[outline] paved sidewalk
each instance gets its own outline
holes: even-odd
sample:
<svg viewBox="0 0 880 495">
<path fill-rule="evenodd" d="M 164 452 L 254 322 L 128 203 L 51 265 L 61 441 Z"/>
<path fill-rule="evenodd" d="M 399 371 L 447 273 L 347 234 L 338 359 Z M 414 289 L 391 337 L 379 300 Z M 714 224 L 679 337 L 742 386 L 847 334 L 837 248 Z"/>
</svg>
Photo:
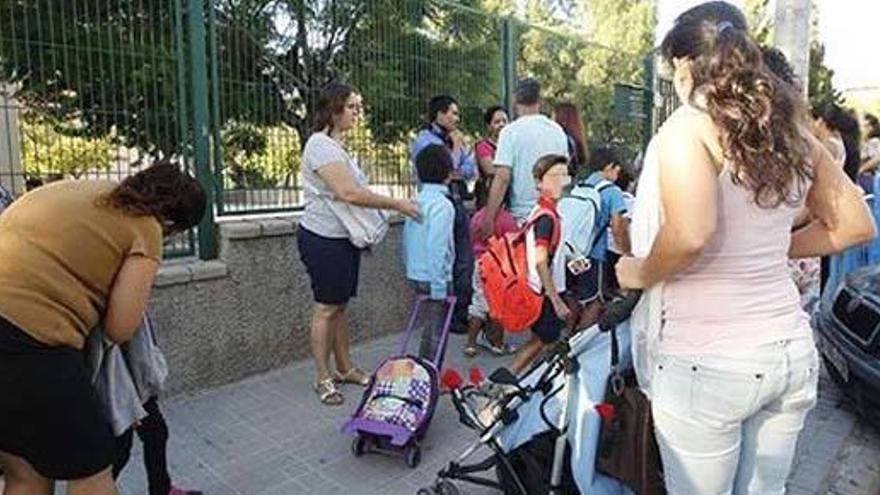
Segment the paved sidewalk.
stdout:
<svg viewBox="0 0 880 495">
<path fill-rule="evenodd" d="M 209 495 L 252 495 L 333 494 L 362 495 L 413 494 L 418 488 L 431 484 L 436 471 L 472 440 L 472 433 L 460 425 L 447 398 L 443 398 L 424 444 L 422 464 L 415 470 L 406 467 L 401 459 L 375 455 L 355 459 L 350 452 L 350 439 L 339 433 L 339 428 L 351 412 L 360 396 L 360 388 L 346 387 L 347 404 L 340 408 L 328 408 L 318 404 L 310 388 L 312 372 L 310 363 L 306 362 L 193 396 L 178 397 L 165 403 L 165 408 L 172 431 L 170 454 L 173 474 L 182 485 L 201 488 Z M 835 493 L 851 495 L 877 495 L 878 466 L 880 439 L 859 425 L 850 410 L 841 404 L 840 393 L 824 376 L 820 388 L 820 402 L 809 418 L 801 440 L 789 490 L 792 495 Z M 355 349 L 355 358 L 364 366 L 372 366 L 395 350 L 395 338 L 389 337 Z M 145 494 L 145 480 L 137 452 L 121 482 L 126 495 Z M 453 335 L 447 354 L 447 364 L 466 372 L 469 362 L 461 356 L 462 336 Z M 505 363 L 507 359 L 482 356 L 475 361 L 487 372 Z M 488 490 L 466 487 L 466 493 L 493 493 Z"/>
<path fill-rule="evenodd" d="M 338 432 L 360 398 L 360 387 L 346 386 L 346 406 L 330 409 L 319 404 L 310 388 L 312 377 L 311 363 L 305 362 L 198 394 L 176 397 L 162 404 L 171 429 L 169 453 L 172 474 L 178 485 L 201 489 L 208 495 L 332 495 L 410 495 L 433 481 L 434 474 L 472 440 L 472 432 L 459 425 L 448 398 L 443 397 L 422 449 L 422 464 L 415 470 L 406 467 L 401 459 L 377 455 L 354 458 L 350 451 L 350 439 Z M 788 494 L 878 495 L 880 491 L 880 434 L 858 423 L 831 382 L 822 376 L 819 404 L 809 417 L 799 446 Z M 124 495 L 142 495 L 147 492 L 139 445 L 136 439 L 132 459 L 120 482 Z M 392 336 L 359 347 L 353 351 L 356 361 L 369 368 L 394 351 L 395 341 Z M 461 357 L 462 336 L 452 335 L 446 363 L 466 373 L 470 362 Z M 487 373 L 510 358 L 479 357 L 476 361 Z M 463 493 L 487 495 L 494 492 L 462 485 Z"/>
</svg>

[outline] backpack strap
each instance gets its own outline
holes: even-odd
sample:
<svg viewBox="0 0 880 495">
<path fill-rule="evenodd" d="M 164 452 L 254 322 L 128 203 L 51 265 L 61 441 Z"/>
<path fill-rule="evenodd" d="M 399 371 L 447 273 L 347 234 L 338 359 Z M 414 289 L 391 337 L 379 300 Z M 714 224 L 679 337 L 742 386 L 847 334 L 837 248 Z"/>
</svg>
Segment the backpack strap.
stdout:
<svg viewBox="0 0 880 495">
<path fill-rule="evenodd" d="M 601 210 L 601 193 L 605 190 L 615 185 L 615 184 L 604 178 L 595 184 L 587 184 L 585 179 L 584 182 L 584 186 L 594 188 L 600 196 L 600 204 L 595 206 L 598 208 L 595 214 L 597 219 Z M 596 243 L 601 236 L 601 232 L 609 227 L 611 217 L 609 214 L 608 221 L 603 225 L 599 226 L 595 226 L 593 231 L 594 235 L 590 243 L 590 253 L 595 247 Z"/>
<path fill-rule="evenodd" d="M 551 234 L 551 239 L 550 244 L 558 249 L 561 242 L 561 224 L 560 217 L 557 211 L 549 208 L 539 206 L 539 208 L 534 212 L 523 226 L 521 232 L 524 236 L 528 229 L 532 228 L 541 217 L 545 215 L 550 216 L 553 221 L 553 230 Z"/>
</svg>

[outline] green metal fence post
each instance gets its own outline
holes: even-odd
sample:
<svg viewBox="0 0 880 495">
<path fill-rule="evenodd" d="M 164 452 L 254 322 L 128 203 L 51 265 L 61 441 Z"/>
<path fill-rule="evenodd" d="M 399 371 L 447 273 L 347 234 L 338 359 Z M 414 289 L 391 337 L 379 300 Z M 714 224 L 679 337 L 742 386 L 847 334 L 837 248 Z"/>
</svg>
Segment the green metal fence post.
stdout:
<svg viewBox="0 0 880 495">
<path fill-rule="evenodd" d="M 644 83 L 645 91 L 644 106 L 645 104 L 644 112 L 646 117 L 644 122 L 643 137 L 643 151 L 647 147 L 654 132 L 654 102 L 656 86 L 654 81 L 655 75 L 655 57 L 654 52 L 649 52 L 644 59 Z"/>
<path fill-rule="evenodd" d="M 215 190 L 210 157 L 210 134 L 209 89 L 207 69 L 208 65 L 206 51 L 205 0 L 188 0 L 190 60 L 191 77 L 190 86 L 193 111 L 194 149 L 194 163 L 197 177 L 207 194 L 209 207 L 199 226 L 199 258 L 204 259 L 214 259 L 217 254 L 216 226 L 214 216 L 214 198 Z"/>
<path fill-rule="evenodd" d="M 217 26 L 214 8 L 209 8 L 207 15 L 208 27 L 208 36 L 210 61 L 210 80 L 211 124 L 213 144 L 213 173 L 215 189 L 217 214 L 222 216 L 224 212 L 224 202 L 223 171 L 224 159 L 223 154 L 224 150 L 221 129 L 220 82 L 219 68 L 220 60 L 218 54 L 218 43 L 216 30 Z"/>
<path fill-rule="evenodd" d="M 517 51 L 517 33 L 516 20 L 509 16 L 502 19 L 502 34 L 501 38 L 502 44 L 502 94 L 505 105 L 509 112 L 512 112 L 514 108 L 514 95 L 517 79 L 516 69 Z"/>
</svg>

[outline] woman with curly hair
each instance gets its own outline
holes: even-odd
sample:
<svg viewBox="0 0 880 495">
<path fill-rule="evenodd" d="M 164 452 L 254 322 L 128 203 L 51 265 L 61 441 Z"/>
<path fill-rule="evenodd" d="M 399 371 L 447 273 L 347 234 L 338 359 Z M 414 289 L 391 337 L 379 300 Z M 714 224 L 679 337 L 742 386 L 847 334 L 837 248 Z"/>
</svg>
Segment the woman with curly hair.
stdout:
<svg viewBox="0 0 880 495">
<path fill-rule="evenodd" d="M 633 246 L 637 257 L 624 257 L 617 265 L 618 280 L 624 288 L 649 288 L 649 305 L 659 292 L 661 303 L 652 324 L 660 330 L 649 336 L 647 365 L 639 368 L 647 383 L 667 488 L 670 494 L 784 494 L 799 432 L 816 400 L 819 361 L 807 316 L 801 308 L 798 293 L 786 267 L 787 259 L 827 255 L 873 238 L 877 230 L 860 192 L 813 134 L 802 97 L 767 68 L 739 9 L 725 2 L 708 2 L 681 14 L 661 45 L 662 55 L 674 67 L 676 91 L 684 105 L 664 125 L 648 150 L 632 227 L 641 234 L 648 170 L 656 171 L 660 223 L 651 242 Z M 792 234 L 793 220 L 805 206 L 814 220 Z"/>
<path fill-rule="evenodd" d="M 163 237 L 194 227 L 204 215 L 207 200 L 200 184 L 174 164 L 166 163 L 153 166 L 119 183 L 108 181 L 60 181 L 25 194 L 0 216 L 0 414 L 0 467 L 5 473 L 6 495 L 47 495 L 53 493 L 55 480 L 67 480 L 70 495 L 117 495 L 111 471 L 115 455 L 114 436 L 91 384 L 82 350 L 89 333 L 100 324 L 106 337 L 118 344 L 129 340 L 139 326 L 162 258 Z"/>
</svg>

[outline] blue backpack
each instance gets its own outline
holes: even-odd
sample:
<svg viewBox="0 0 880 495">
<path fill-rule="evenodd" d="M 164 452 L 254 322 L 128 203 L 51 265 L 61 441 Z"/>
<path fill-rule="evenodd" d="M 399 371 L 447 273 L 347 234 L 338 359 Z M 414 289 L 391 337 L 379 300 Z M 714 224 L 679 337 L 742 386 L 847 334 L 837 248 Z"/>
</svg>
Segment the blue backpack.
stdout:
<svg viewBox="0 0 880 495">
<path fill-rule="evenodd" d="M 614 184 L 604 178 L 595 184 L 589 184 L 585 178 L 576 183 L 571 192 L 561 198 L 557 205 L 557 210 L 560 216 L 562 225 L 562 231 L 560 248 L 568 261 L 581 257 L 588 257 L 600 233 L 606 226 L 597 224 L 601 207 L 601 192 Z"/>
</svg>

